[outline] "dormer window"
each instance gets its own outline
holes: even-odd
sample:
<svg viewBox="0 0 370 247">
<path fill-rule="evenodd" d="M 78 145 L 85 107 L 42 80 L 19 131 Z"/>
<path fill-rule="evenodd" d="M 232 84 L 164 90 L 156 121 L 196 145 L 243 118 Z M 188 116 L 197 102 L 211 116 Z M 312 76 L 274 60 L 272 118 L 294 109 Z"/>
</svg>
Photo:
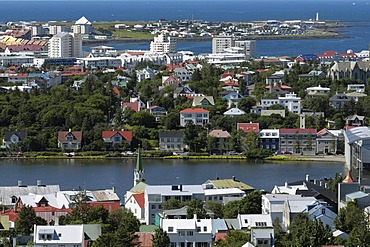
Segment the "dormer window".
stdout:
<svg viewBox="0 0 370 247">
<path fill-rule="evenodd" d="M 11 203 L 16 203 L 17 201 L 17 197 L 16 196 L 12 196 L 11 199 Z"/>
</svg>

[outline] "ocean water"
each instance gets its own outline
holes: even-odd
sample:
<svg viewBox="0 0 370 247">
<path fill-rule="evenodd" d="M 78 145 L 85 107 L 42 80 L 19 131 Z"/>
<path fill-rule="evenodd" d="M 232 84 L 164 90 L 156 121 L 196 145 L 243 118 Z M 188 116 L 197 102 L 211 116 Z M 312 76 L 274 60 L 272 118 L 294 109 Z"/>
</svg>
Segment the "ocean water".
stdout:
<svg viewBox="0 0 370 247">
<path fill-rule="evenodd" d="M 74 1 L 36 1 L 32 0 L 24 1 L 6 1 L 0 0 L 0 22 L 15 21 L 37 21 L 62 20 L 71 21 L 79 19 L 83 14 L 91 21 L 144 21 L 164 19 L 170 20 L 187 19 L 194 19 L 212 21 L 244 21 L 274 19 L 306 19 L 315 18 L 317 12 L 319 14 L 319 18 L 323 20 L 365 21 L 370 19 L 370 0 L 222 0 L 130 0 L 126 0 Z"/>
<path fill-rule="evenodd" d="M 350 49 L 355 52 L 359 52 L 362 50 L 369 50 L 370 40 L 370 22 L 352 22 L 347 23 L 350 27 L 341 28 L 340 30 L 343 36 L 347 36 L 347 38 L 321 39 L 295 40 L 257 40 L 256 44 L 257 56 L 295 56 L 302 54 L 315 53 L 313 54 L 321 53 L 327 50 L 334 50 L 340 53 L 344 53 Z M 178 41 L 177 46 L 177 50 L 192 51 L 196 54 L 207 53 L 211 53 L 212 49 L 212 45 L 211 42 L 200 42 Z M 106 45 L 114 47 L 118 50 L 136 50 L 134 49 L 143 50 L 150 50 L 150 42 L 126 43 L 107 43 Z M 83 49 L 86 51 L 90 51 L 91 47 L 87 46 Z"/>
<path fill-rule="evenodd" d="M 351 37 L 342 39 L 287 40 L 257 40 L 257 55 L 285 55 L 294 56 L 303 53 L 320 53 L 326 50 L 334 50 L 341 52 L 351 49 L 357 52 L 369 48 L 370 36 L 370 0 L 222 0 L 211 1 L 207 0 L 118 0 L 114 1 L 108 0 L 92 1 L 94 0 L 74 1 L 67 0 L 63 1 L 52 0 L 48 1 L 43 0 L 39 1 L 30 0 L 14 1 L 6 1 L 0 0 L 0 22 L 17 21 L 74 21 L 84 15 L 91 21 L 155 21 L 160 19 L 175 20 L 193 19 L 211 21 L 244 21 L 276 19 L 280 20 L 305 19 L 315 18 L 317 12 L 320 20 L 329 20 L 350 21 L 351 28 L 342 28 L 343 35 Z M 178 50 L 192 50 L 197 54 L 211 52 L 211 42 L 178 42 Z M 131 49 L 149 49 L 149 42 L 144 43 L 133 43 L 109 44 L 120 50 Z M 89 46 L 84 48 L 89 51 Z"/>
</svg>

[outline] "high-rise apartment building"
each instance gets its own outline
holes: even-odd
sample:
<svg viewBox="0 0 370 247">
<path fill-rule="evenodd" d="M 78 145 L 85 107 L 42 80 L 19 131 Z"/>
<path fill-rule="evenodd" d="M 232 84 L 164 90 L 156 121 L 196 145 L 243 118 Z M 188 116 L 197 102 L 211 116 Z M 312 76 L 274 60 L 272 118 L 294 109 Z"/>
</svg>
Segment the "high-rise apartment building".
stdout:
<svg viewBox="0 0 370 247">
<path fill-rule="evenodd" d="M 254 40 L 236 40 L 235 37 L 227 36 L 221 36 L 219 37 L 214 37 L 212 41 L 212 53 L 215 54 L 226 53 L 228 49 L 232 48 L 233 47 L 243 48 L 243 52 L 249 60 L 250 57 L 254 57 L 256 53 L 256 41 Z"/>
<path fill-rule="evenodd" d="M 176 39 L 172 37 L 168 36 L 164 33 L 161 33 L 156 38 L 155 36 L 153 41 L 151 41 L 150 47 L 150 51 L 154 53 L 176 53 Z"/>
<path fill-rule="evenodd" d="M 230 36 L 222 36 L 218 37 L 214 37 L 212 40 L 212 52 L 213 54 L 224 53 L 224 50 L 235 46 L 235 38 Z"/>
<path fill-rule="evenodd" d="M 71 28 L 73 33 L 84 34 L 89 34 L 93 32 L 93 28 L 91 23 L 87 18 L 83 16 L 78 20 L 75 23 Z"/>
<path fill-rule="evenodd" d="M 52 58 L 60 58 L 77 57 L 81 57 L 83 56 L 82 47 L 82 39 L 80 34 L 68 33 L 64 32 L 54 35 L 49 41 L 49 47 L 48 56 Z"/>
<path fill-rule="evenodd" d="M 53 26 L 49 26 L 49 34 L 52 35 L 53 35 L 64 32 L 69 32 L 70 30 L 70 28 L 64 25 L 51 25 Z"/>
</svg>

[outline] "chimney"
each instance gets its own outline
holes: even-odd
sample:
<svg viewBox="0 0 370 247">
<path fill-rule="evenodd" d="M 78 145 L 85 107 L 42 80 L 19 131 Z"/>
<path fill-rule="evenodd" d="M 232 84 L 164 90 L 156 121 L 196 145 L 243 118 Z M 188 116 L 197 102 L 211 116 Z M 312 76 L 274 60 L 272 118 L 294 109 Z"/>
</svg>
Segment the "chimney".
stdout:
<svg viewBox="0 0 370 247">
<path fill-rule="evenodd" d="M 69 132 L 72 132 L 71 128 L 69 128 Z"/>
<path fill-rule="evenodd" d="M 37 186 L 40 187 L 42 185 L 41 180 L 37 180 Z"/>
<path fill-rule="evenodd" d="M 310 178 L 308 173 L 306 176 L 306 180 L 305 178 L 306 182 L 307 182 L 311 181 L 308 179 Z"/>
<path fill-rule="evenodd" d="M 232 176 L 232 180 L 235 181 L 236 179 L 236 177 L 234 176 Z"/>
<path fill-rule="evenodd" d="M 325 183 L 325 187 L 327 190 L 328 187 L 328 183 Z"/>
<path fill-rule="evenodd" d="M 289 187 L 288 186 L 288 183 L 286 179 L 285 184 L 285 188 Z"/>
<path fill-rule="evenodd" d="M 115 186 L 112 186 L 112 192 L 115 193 Z"/>
<path fill-rule="evenodd" d="M 320 181 L 319 184 L 321 187 L 325 184 L 324 183 L 323 181 Z"/>
<path fill-rule="evenodd" d="M 316 185 L 317 184 L 317 180 L 315 178 L 314 180 L 314 184 Z"/>
<path fill-rule="evenodd" d="M 182 191 L 183 187 L 183 185 L 181 183 L 179 186 L 179 191 Z"/>
<path fill-rule="evenodd" d="M 22 181 L 23 180 L 18 180 L 18 187 L 22 187 L 23 186 Z"/>
</svg>

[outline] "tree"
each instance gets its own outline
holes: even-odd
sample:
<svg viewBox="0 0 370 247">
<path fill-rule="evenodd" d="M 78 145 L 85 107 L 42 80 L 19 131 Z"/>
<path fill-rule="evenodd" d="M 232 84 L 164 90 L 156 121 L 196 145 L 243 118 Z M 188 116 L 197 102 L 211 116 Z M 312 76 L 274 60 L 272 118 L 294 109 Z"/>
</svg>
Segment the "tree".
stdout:
<svg viewBox="0 0 370 247">
<path fill-rule="evenodd" d="M 223 214 L 224 212 L 224 218 L 236 218 L 238 214 L 260 214 L 262 209 L 262 195 L 266 192 L 258 191 L 254 191 L 249 193 L 239 201 L 231 201 L 227 203 L 224 207 Z"/>
<path fill-rule="evenodd" d="M 247 148 L 248 150 L 252 150 L 258 148 L 258 140 L 259 134 L 257 132 L 251 131 L 246 134 L 246 140 Z"/>
<path fill-rule="evenodd" d="M 138 236 L 134 233 L 139 231 L 140 225 L 139 220 L 135 217 L 133 213 L 127 209 L 123 208 L 116 211 L 110 214 L 108 220 L 109 228 L 109 232 L 101 235 L 94 243 L 93 247 L 106 247 L 104 246 L 113 247 L 124 247 L 137 246 Z"/>
<path fill-rule="evenodd" d="M 306 147 L 308 151 L 312 151 L 313 149 L 313 142 L 312 135 L 309 133 L 307 137 L 307 140 Z"/>
<path fill-rule="evenodd" d="M 156 125 L 156 121 L 154 116 L 148 112 L 146 111 L 140 111 L 133 114 L 132 114 L 130 123 L 128 124 L 138 126 L 143 126 L 147 128 L 154 128 Z"/>
<path fill-rule="evenodd" d="M 356 226 L 361 226 L 365 225 L 365 216 L 363 211 L 359 208 L 357 206 L 355 202 L 349 201 L 346 205 L 346 207 L 340 209 L 338 214 L 334 222 L 335 228 L 349 234 Z"/>
<path fill-rule="evenodd" d="M 46 225 L 47 223 L 43 218 L 39 217 L 37 217 L 35 212 L 32 207 L 33 206 L 22 206 L 22 207 L 18 215 L 18 217 L 16 223 L 16 228 L 17 232 L 21 234 L 21 235 L 28 236 L 33 232 L 33 228 L 35 224 L 38 225 Z"/>
<path fill-rule="evenodd" d="M 241 247 L 247 242 L 250 240 L 250 237 L 245 233 L 240 230 L 233 230 L 229 231 L 225 240 L 222 240 L 218 242 L 216 242 L 215 246 L 220 247 Z"/>
<path fill-rule="evenodd" d="M 224 219 L 223 218 L 223 205 L 214 201 L 208 200 L 206 203 L 206 208 L 214 213 L 214 218 Z"/>
<path fill-rule="evenodd" d="M 331 240 L 331 230 L 328 225 L 324 226 L 322 222 L 317 220 L 312 220 L 312 221 L 308 219 L 307 214 L 303 213 L 297 213 L 294 217 L 289 227 L 289 232 L 286 236 L 283 246 L 298 246 L 305 247 L 316 246 L 320 246 L 330 244 Z"/>
<path fill-rule="evenodd" d="M 330 179 L 328 182 L 328 189 L 329 189 L 334 192 L 337 192 L 338 186 L 338 184 L 342 182 L 343 180 L 343 178 L 340 173 L 336 173 L 334 179 Z"/>
<path fill-rule="evenodd" d="M 249 111 L 254 105 L 256 105 L 256 99 L 250 96 L 249 96 L 242 98 L 238 103 L 238 108 L 246 112 L 250 112 Z"/>
<path fill-rule="evenodd" d="M 190 219 L 194 217 L 194 215 L 198 216 L 196 217 L 202 219 L 206 218 L 206 212 L 204 208 L 203 201 L 200 199 L 193 199 L 195 200 L 191 200 L 184 203 L 184 205 L 188 206 L 187 213 L 187 218 Z"/>
<path fill-rule="evenodd" d="M 164 211 L 165 210 L 178 209 L 182 207 L 182 205 L 180 201 L 176 199 L 172 198 L 169 199 L 162 203 L 162 207 Z"/>
<path fill-rule="evenodd" d="M 155 247 L 168 247 L 170 244 L 171 243 L 166 231 L 162 231 L 164 230 L 161 228 L 157 228 L 159 229 L 156 229 L 153 235 L 152 240 L 152 246 Z"/>
</svg>

